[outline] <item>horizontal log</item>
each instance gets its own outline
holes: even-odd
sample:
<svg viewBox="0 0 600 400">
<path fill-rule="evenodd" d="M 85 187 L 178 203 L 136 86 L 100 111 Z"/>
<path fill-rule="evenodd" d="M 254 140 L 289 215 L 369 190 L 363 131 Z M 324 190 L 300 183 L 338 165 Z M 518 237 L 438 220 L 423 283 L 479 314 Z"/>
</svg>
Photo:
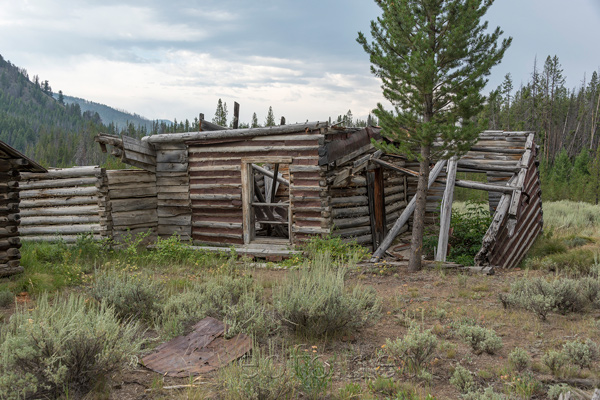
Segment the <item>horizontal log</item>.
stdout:
<svg viewBox="0 0 600 400">
<path fill-rule="evenodd" d="M 116 190 L 111 190 L 110 194 L 111 200 L 116 199 L 126 199 L 134 197 L 136 198 L 151 197 L 155 197 L 157 194 L 155 185 L 150 186 L 142 187 L 133 187 L 128 189 Z"/>
<path fill-rule="evenodd" d="M 183 150 L 160 150 L 156 152 L 156 163 L 187 163 L 188 159 L 188 153 L 187 149 Z"/>
<path fill-rule="evenodd" d="M 76 167 L 60 169 L 49 169 L 47 173 L 33 173 L 25 172 L 21 173 L 21 177 L 25 180 L 40 179 L 45 180 L 50 179 L 61 178 L 59 179 L 68 178 L 75 178 L 87 176 L 100 176 L 102 169 L 98 166 L 84 166 L 82 167 Z"/>
<path fill-rule="evenodd" d="M 157 194 L 174 193 L 188 193 L 190 189 L 191 188 L 186 185 L 180 185 L 176 186 L 157 186 L 156 188 Z M 209 187 L 229 187 L 231 186 L 219 185 L 216 185 L 212 186 Z"/>
<path fill-rule="evenodd" d="M 14 237 L 7 238 L 0 240 L 0 250 L 4 250 L 12 248 L 17 249 L 21 248 L 21 242 L 19 237 L 18 236 L 14 236 Z"/>
<path fill-rule="evenodd" d="M 419 172 L 406 168 L 397 166 L 393 164 L 380 159 L 373 159 L 372 161 L 378 164 L 387 168 L 406 175 L 417 177 L 419 176 Z"/>
<path fill-rule="evenodd" d="M 191 200 L 241 200 L 241 194 L 223 194 L 219 195 L 213 194 L 190 194 L 190 196 L 189 196 Z"/>
<path fill-rule="evenodd" d="M 48 189 L 24 190 L 20 191 L 20 195 L 21 199 L 45 198 L 58 197 L 92 196 L 98 193 L 98 189 L 95 187 L 76 187 L 72 188 Z"/>
<path fill-rule="evenodd" d="M 186 175 L 187 176 L 171 177 L 157 177 L 156 179 L 156 183 L 157 187 L 163 186 L 174 185 L 182 185 L 186 186 L 190 184 L 190 178 Z M 216 180 L 214 179 L 216 178 L 212 177 L 209 179 Z M 191 179 L 197 179 L 197 177 L 195 177 Z"/>
<path fill-rule="evenodd" d="M 370 224 L 370 216 L 364 216 L 362 217 L 347 218 L 333 219 L 332 221 L 334 228 L 343 229 L 356 227 Z"/>
<path fill-rule="evenodd" d="M 17 274 L 24 272 L 24 268 L 17 263 L 16 265 L 2 264 L 0 264 L 0 278 L 11 276 Z"/>
<path fill-rule="evenodd" d="M 371 232 L 371 227 L 369 224 L 368 226 L 356 227 L 345 229 L 332 230 L 332 235 L 338 237 L 336 236 L 345 237 L 356 237 L 368 234 L 372 233 Z"/>
<path fill-rule="evenodd" d="M 99 233 L 102 227 L 98 224 L 83 224 L 81 225 L 60 225 L 38 226 L 31 226 L 21 227 L 19 230 L 22 236 L 24 237 L 28 235 L 59 235 L 91 233 Z"/>
<path fill-rule="evenodd" d="M 158 193 L 157 196 L 157 200 L 167 201 L 168 202 L 173 200 L 188 201 L 188 203 L 190 199 L 190 195 L 188 191 L 181 193 Z"/>
<path fill-rule="evenodd" d="M 311 131 L 327 126 L 327 122 L 310 122 L 310 123 L 286 125 L 260 128 L 236 129 L 232 129 L 204 132 L 193 132 L 153 135 L 142 138 L 142 141 L 146 141 L 153 144 L 164 143 L 183 143 L 187 141 L 196 141 L 220 139 L 237 138 L 259 136 L 278 135 L 287 133 Z"/>
<path fill-rule="evenodd" d="M 156 209 L 147 209 L 145 210 L 141 210 L 122 212 L 112 212 L 112 221 L 113 225 L 118 226 L 122 226 L 138 224 L 158 223 L 158 214 Z"/>
<path fill-rule="evenodd" d="M 145 198 L 139 198 L 111 199 L 110 203 L 110 207 L 113 213 L 116 212 L 135 211 L 140 210 L 157 209 L 157 201 L 156 197 L 149 197 Z"/>
<path fill-rule="evenodd" d="M 198 221 L 194 221 L 191 226 L 201 228 L 203 227 L 208 228 L 214 228 L 235 229 L 241 229 L 243 224 L 241 223 L 237 223 L 217 222 Z"/>
<path fill-rule="evenodd" d="M 71 244 L 77 242 L 81 236 L 79 234 L 61 235 L 52 234 L 50 235 L 35 235 L 22 237 L 23 242 L 58 242 L 58 241 L 67 243 Z M 103 236 L 96 234 L 91 236 L 92 239 L 97 240 L 101 240 Z"/>
<path fill-rule="evenodd" d="M 524 153 L 525 149 L 515 149 L 500 147 L 492 147 L 476 146 L 472 146 L 469 151 L 476 152 L 494 153 L 515 154 L 519 154 L 519 155 Z"/>
<path fill-rule="evenodd" d="M 519 188 L 507 186 L 493 185 L 479 182 L 462 180 L 455 180 L 455 186 L 467 188 L 472 189 L 504 193 L 512 193 Z M 445 184 L 445 179 L 441 179 L 436 182 Z"/>
<path fill-rule="evenodd" d="M 188 164 L 186 163 L 157 163 L 156 166 L 156 172 L 158 176 L 161 172 L 183 172 L 188 170 Z"/>
<path fill-rule="evenodd" d="M 329 203 L 334 207 L 345 207 L 359 205 L 368 205 L 368 196 L 352 196 L 350 197 L 340 197 L 332 198 Z"/>
<path fill-rule="evenodd" d="M 145 171 L 131 170 L 118 170 L 116 171 L 107 171 L 107 178 L 109 186 L 111 185 L 115 185 L 133 183 L 155 183 L 157 179 L 155 174 L 149 173 Z"/>
<path fill-rule="evenodd" d="M 74 178 L 60 179 L 38 180 L 27 180 L 21 181 L 19 186 L 21 190 L 37 189 L 52 188 L 64 188 L 95 185 L 99 181 L 98 177 L 92 176 L 94 177 L 86 177 Z"/>
<path fill-rule="evenodd" d="M 489 163 L 479 163 L 475 161 L 459 160 L 458 163 L 458 167 L 487 172 L 489 171 L 502 172 L 513 173 L 518 172 L 519 168 L 516 166 L 496 165 Z"/>
<path fill-rule="evenodd" d="M 337 209 L 333 209 L 332 212 L 332 216 L 334 219 L 344 217 L 346 217 L 364 215 L 368 215 L 369 213 L 369 207 L 367 206 L 360 206 L 362 207 L 343 208 Z"/>
<path fill-rule="evenodd" d="M 21 218 L 21 227 L 30 226 L 35 226 L 77 224 L 82 224 L 99 223 L 101 219 L 99 215 L 76 215 L 74 216 L 29 216 Z"/>
<path fill-rule="evenodd" d="M 4 237 L 7 236 L 13 236 L 13 235 L 18 233 L 18 227 L 16 226 L 4 226 L 0 227 L 0 236 Z"/>
</svg>

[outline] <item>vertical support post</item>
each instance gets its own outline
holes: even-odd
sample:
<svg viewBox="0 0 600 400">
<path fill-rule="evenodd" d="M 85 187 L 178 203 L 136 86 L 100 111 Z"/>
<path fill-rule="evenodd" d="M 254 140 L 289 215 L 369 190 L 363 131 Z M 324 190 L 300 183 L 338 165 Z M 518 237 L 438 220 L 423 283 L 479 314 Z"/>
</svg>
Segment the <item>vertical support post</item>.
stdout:
<svg viewBox="0 0 600 400">
<path fill-rule="evenodd" d="M 445 262 L 446 260 L 452 210 L 453 197 L 456 178 L 457 166 L 457 157 L 452 157 L 449 161 L 446 168 L 447 172 L 446 186 L 443 197 L 441 206 L 440 227 L 437 250 L 435 260 Z"/>
<path fill-rule="evenodd" d="M 369 205 L 369 213 L 371 226 L 373 249 L 376 249 L 382 242 L 386 234 L 385 198 L 384 195 L 383 168 L 379 167 L 373 170 L 367 171 L 366 177 L 367 181 L 367 190 Z"/>
<path fill-rule="evenodd" d="M 239 110 L 240 106 L 239 103 L 235 102 L 234 103 L 234 114 L 233 125 L 233 129 L 238 129 L 239 123 Z"/>
<path fill-rule="evenodd" d="M 284 125 L 286 124 L 286 120 L 284 116 L 282 116 L 280 121 L 280 125 Z"/>
<path fill-rule="evenodd" d="M 253 169 L 249 163 L 242 161 L 241 166 L 242 194 L 243 225 L 243 232 L 244 244 L 248 244 L 254 239 L 254 219 L 252 215 L 253 211 L 252 203 L 254 196 L 254 182 Z"/>
<path fill-rule="evenodd" d="M 198 127 L 198 131 L 201 132 L 202 130 L 202 123 L 204 119 L 204 115 L 205 114 L 201 113 L 199 115 Z"/>
</svg>

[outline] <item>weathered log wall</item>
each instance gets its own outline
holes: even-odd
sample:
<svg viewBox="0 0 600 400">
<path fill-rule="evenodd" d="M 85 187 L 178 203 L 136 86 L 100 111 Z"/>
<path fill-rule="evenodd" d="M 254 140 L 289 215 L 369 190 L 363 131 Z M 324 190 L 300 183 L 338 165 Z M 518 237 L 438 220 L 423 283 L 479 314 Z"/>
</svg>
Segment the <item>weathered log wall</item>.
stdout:
<svg viewBox="0 0 600 400">
<path fill-rule="evenodd" d="M 189 241 L 192 236 L 192 213 L 190 193 L 190 183 L 188 167 L 188 147 L 182 143 L 168 144 L 170 143 L 156 144 L 156 178 L 158 221 L 158 236 L 167 237 L 177 234 L 182 240 Z"/>
<path fill-rule="evenodd" d="M 46 173 L 23 173 L 20 184 L 21 200 L 21 226 L 19 230 L 23 239 L 33 241 L 51 241 L 62 240 L 68 243 L 74 243 L 81 234 L 91 234 L 94 239 L 111 238 L 119 242 L 128 234 L 134 235 L 144 232 L 150 232 L 149 239 L 156 238 L 158 221 L 157 204 L 156 175 L 150 172 L 138 170 L 123 170 L 107 171 L 97 166 L 86 166 L 61 169 L 51 169 Z"/>
<path fill-rule="evenodd" d="M 292 242 L 303 240 L 311 234 L 329 233 L 327 218 L 328 202 L 323 169 L 318 165 L 319 157 L 318 149 L 323 140 L 320 129 L 312 130 L 308 129 L 297 132 L 267 136 L 243 137 L 238 140 L 230 139 L 225 143 L 206 140 L 199 142 L 189 142 L 189 190 L 193 214 L 192 223 L 192 238 L 195 245 L 219 245 L 244 244 L 243 229 L 244 217 L 242 209 L 242 163 L 267 162 L 269 158 L 280 159 L 289 159 L 290 201 L 292 209 Z"/>
<path fill-rule="evenodd" d="M 19 250 L 21 246 L 19 235 L 18 226 L 20 221 L 19 206 L 19 185 L 20 177 L 18 169 L 11 162 L 11 160 L 3 160 L 0 164 L 0 220 L 1 224 L 0 231 L 0 277 L 12 275 L 23 271 L 23 267 L 20 264 L 21 255 Z"/>
<path fill-rule="evenodd" d="M 148 241 L 156 241 L 158 224 L 157 201 L 156 174 L 140 170 L 108 170 L 106 174 L 108 193 L 108 199 L 105 210 L 100 210 L 100 215 L 105 219 L 111 237 L 118 242 L 142 233 L 148 233 Z"/>
<path fill-rule="evenodd" d="M 20 184 L 21 210 L 21 225 L 20 230 L 21 236 L 24 240 L 39 241 L 52 241 L 61 239 L 69 243 L 76 241 L 78 235 L 85 234 L 92 234 L 94 238 L 109 237 L 110 229 L 105 214 L 108 198 L 108 187 L 104 170 L 97 166 L 87 166 L 64 169 L 51 169 L 46 173 L 22 173 L 22 179 Z"/>
</svg>

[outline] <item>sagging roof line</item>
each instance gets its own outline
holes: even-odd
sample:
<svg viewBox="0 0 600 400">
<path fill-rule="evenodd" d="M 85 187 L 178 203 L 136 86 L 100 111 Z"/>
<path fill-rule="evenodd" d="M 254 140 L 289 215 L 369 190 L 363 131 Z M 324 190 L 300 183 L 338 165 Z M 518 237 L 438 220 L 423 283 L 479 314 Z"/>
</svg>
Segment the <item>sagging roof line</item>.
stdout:
<svg viewBox="0 0 600 400">
<path fill-rule="evenodd" d="M 255 128 L 218 130 L 195 132 L 176 133 L 152 135 L 143 137 L 142 141 L 152 144 L 169 143 L 184 143 L 190 141 L 200 141 L 214 139 L 238 138 L 256 136 L 264 136 L 302 131 L 303 130 L 314 130 L 328 127 L 328 122 L 318 121 L 298 124 L 294 124 Z"/>
</svg>

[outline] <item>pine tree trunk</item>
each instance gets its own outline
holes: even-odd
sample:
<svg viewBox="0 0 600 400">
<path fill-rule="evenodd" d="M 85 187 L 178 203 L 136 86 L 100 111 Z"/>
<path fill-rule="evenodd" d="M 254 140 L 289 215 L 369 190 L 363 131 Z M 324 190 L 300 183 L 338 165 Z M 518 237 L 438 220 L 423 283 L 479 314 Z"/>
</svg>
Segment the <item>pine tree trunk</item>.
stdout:
<svg viewBox="0 0 600 400">
<path fill-rule="evenodd" d="M 413 223 L 411 245 L 411 252 L 409 260 L 408 268 L 410 272 L 420 271 L 421 267 L 424 228 L 425 222 L 425 215 L 427 199 L 427 192 L 430 168 L 430 156 L 431 150 L 430 146 L 421 146 L 421 154 L 420 169 L 416 193 L 416 206 L 413 218 Z"/>
</svg>

